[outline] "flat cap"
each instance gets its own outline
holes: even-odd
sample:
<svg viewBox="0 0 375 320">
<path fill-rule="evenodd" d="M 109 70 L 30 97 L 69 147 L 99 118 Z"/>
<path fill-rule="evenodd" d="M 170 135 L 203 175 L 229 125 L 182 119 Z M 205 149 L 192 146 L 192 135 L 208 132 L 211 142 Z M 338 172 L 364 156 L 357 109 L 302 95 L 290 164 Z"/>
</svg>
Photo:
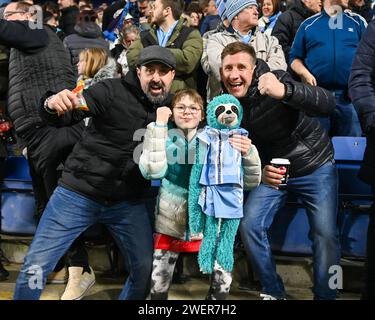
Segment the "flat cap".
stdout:
<svg viewBox="0 0 375 320">
<path fill-rule="evenodd" d="M 138 66 L 143 66 L 150 63 L 159 63 L 163 64 L 172 69 L 176 69 L 176 61 L 175 57 L 171 52 L 169 49 L 157 45 L 153 45 L 142 49 L 138 59 Z"/>
</svg>

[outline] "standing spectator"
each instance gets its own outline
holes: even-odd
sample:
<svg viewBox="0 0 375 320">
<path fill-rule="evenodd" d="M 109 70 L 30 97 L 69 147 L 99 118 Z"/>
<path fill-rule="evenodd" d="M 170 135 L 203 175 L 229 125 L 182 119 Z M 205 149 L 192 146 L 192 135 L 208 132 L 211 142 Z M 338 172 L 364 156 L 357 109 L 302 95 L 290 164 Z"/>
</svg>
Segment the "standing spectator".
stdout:
<svg viewBox="0 0 375 320">
<path fill-rule="evenodd" d="M 313 15 L 320 12 L 322 7 L 321 0 L 291 0 L 292 2 L 291 8 L 280 15 L 272 31 L 272 35 L 276 37 L 282 47 L 287 62 L 289 65 L 289 59 L 290 49 L 292 45 L 295 35 L 299 27 L 304 20 Z M 292 70 L 288 68 L 289 73 Z"/>
<path fill-rule="evenodd" d="M 150 29 L 150 3 L 154 0 L 137 0 L 138 9 L 139 13 L 139 27 L 141 31 Z"/>
<path fill-rule="evenodd" d="M 65 47 L 69 50 L 71 57 L 73 66 L 77 66 L 79 58 L 79 53 L 83 50 L 87 48 L 101 48 L 105 49 L 109 54 L 109 44 L 103 39 L 100 27 L 96 24 L 97 17 L 97 13 L 93 10 L 87 10 L 79 13 L 79 17 L 78 21 L 74 27 L 75 33 L 65 37 L 64 42 Z"/>
<path fill-rule="evenodd" d="M 196 3 L 190 3 L 184 12 L 184 14 L 187 20 L 187 26 L 189 26 L 193 28 L 198 29 L 200 28 L 202 12 L 198 4 Z"/>
<path fill-rule="evenodd" d="M 204 69 L 208 75 L 208 100 L 210 100 L 222 91 L 220 74 L 221 58 L 221 53 L 225 46 L 230 43 L 240 41 L 254 47 L 257 57 L 265 61 L 272 70 L 286 70 L 287 67 L 282 49 L 278 42 L 277 38 L 268 35 L 259 31 L 255 32 L 258 22 L 258 6 L 256 0 L 227 0 L 226 5 L 226 15 L 231 25 L 224 31 L 211 34 L 208 38 L 206 49 L 202 57 L 202 64 L 205 63 Z"/>
<path fill-rule="evenodd" d="M 278 18 L 281 14 L 281 10 L 280 12 L 279 7 L 280 5 L 279 0 L 263 0 L 261 3 L 262 16 L 259 20 L 258 26 L 260 31 L 268 34 L 271 35 L 273 29 L 276 23 Z"/>
<path fill-rule="evenodd" d="M 372 20 L 374 15 L 373 11 L 371 7 L 372 3 L 372 0 L 349 0 L 349 8 L 350 8 L 352 12 L 356 13 L 362 16 L 367 22 L 368 23 Z"/>
<path fill-rule="evenodd" d="M 116 11 L 123 8 L 126 4 L 126 0 L 118 0 L 114 2 L 113 2 L 109 7 L 105 9 L 103 15 L 102 30 L 103 32 L 107 30 L 109 30 L 108 29 L 114 18 L 113 17 Z"/>
<path fill-rule="evenodd" d="M 101 48 L 89 48 L 82 51 L 79 56 L 78 71 L 79 76 L 77 82 L 78 86 L 82 81 L 84 84 L 84 89 L 87 89 L 91 86 L 97 83 L 106 79 L 118 78 L 117 72 L 116 61 L 111 57 L 109 57 L 107 51 Z"/>
<path fill-rule="evenodd" d="M 363 181 L 372 186 L 373 192 L 375 192 L 375 80 L 374 76 L 375 72 L 375 20 L 369 24 L 367 29 L 363 36 L 354 59 L 350 76 L 349 89 L 350 96 L 358 112 L 363 132 L 366 136 L 367 145 L 365 151 L 363 162 L 360 171 L 359 176 Z M 375 203 L 373 203 L 369 218 L 367 238 L 366 257 L 364 289 L 362 295 L 362 299 L 371 300 L 375 300 Z"/>
<path fill-rule="evenodd" d="M 218 13 L 218 10 L 216 6 L 215 0 L 206 0 L 207 5 L 206 8 L 206 14 L 204 18 L 200 27 L 200 32 L 202 36 L 208 31 L 215 30 L 221 22 L 221 18 Z"/>
<path fill-rule="evenodd" d="M 69 35 L 75 33 L 74 27 L 76 24 L 79 14 L 79 10 L 77 6 L 75 4 L 74 0 L 58 0 L 58 2 L 61 12 L 61 14 L 59 22 L 59 26 L 66 35 Z"/>
<path fill-rule="evenodd" d="M 275 216 L 285 203 L 290 192 L 299 198 L 305 206 L 311 227 L 310 234 L 313 243 L 314 299 L 336 299 L 336 290 L 329 287 L 330 266 L 339 265 L 340 255 L 337 221 L 337 171 L 334 164 L 332 144 L 327 134 L 320 126 L 318 120 L 312 117 L 326 115 L 333 111 L 335 103 L 333 95 L 325 89 L 293 81 L 289 74 L 281 70 L 272 71 L 262 60 L 257 59 L 253 48 L 241 42 L 236 42 L 228 45 L 222 52 L 222 65 L 221 70 L 222 80 L 226 90 L 240 100 L 244 110 L 242 127 L 249 131 L 249 137 L 258 149 L 261 161 L 264 166 L 261 184 L 249 194 L 244 206 L 244 217 L 240 224 L 241 237 L 246 251 L 255 272 L 262 285 L 262 297 L 266 300 L 285 299 L 285 291 L 281 278 L 278 276 L 269 241 L 268 232 Z M 272 158 L 285 158 L 291 161 L 289 180 L 285 188 L 278 187 L 283 177 L 282 170 L 269 165 Z"/>
<path fill-rule="evenodd" d="M 119 43 L 115 45 L 115 47 L 111 50 L 111 54 L 120 65 L 121 65 L 122 69 L 122 74 L 125 75 L 129 70 L 129 68 L 126 55 L 129 48 L 139 35 L 139 29 L 134 26 L 130 26 L 124 27 L 124 25 L 120 33 Z"/>
<path fill-rule="evenodd" d="M 62 43 L 53 30 L 47 24 L 40 28 L 30 28 L 35 22 L 30 13 L 30 5 L 20 2 L 18 3 L 10 3 L 5 9 L 4 14 L 5 20 L 0 20 L 0 44 L 5 44 L 11 48 L 9 62 L 9 73 L 8 112 L 16 131 L 18 142 L 21 148 L 27 150 L 27 155 L 37 207 L 37 219 L 39 220 L 43 213 L 49 199 L 57 185 L 60 173 L 57 169 L 65 160 L 72 150 L 74 145 L 81 137 L 84 126 L 82 122 L 70 127 L 56 127 L 48 125 L 41 117 L 39 111 L 40 102 L 44 93 L 49 90 L 58 91 L 64 88 L 74 88 L 76 83 L 76 77 L 67 52 Z M 82 281 L 78 284 L 76 298 L 82 297 L 96 279 L 88 263 L 87 253 L 81 240 L 77 240 L 70 248 L 67 255 L 67 265 L 81 268 L 80 278 Z M 65 275 L 65 262 L 63 258 L 55 268 L 56 273 L 49 280 L 63 283 Z"/>
<path fill-rule="evenodd" d="M 196 89 L 196 72 L 202 53 L 202 39 L 198 30 L 185 26 L 185 20 L 181 17 L 183 10 L 183 0 L 156 0 L 154 4 L 155 6 L 153 11 L 152 26 L 150 30 L 142 31 L 139 38 L 130 46 L 127 55 L 128 63 L 130 68 L 134 68 L 136 64 L 137 59 L 142 48 L 152 45 L 159 45 L 167 48 L 173 53 L 176 58 L 177 63 L 176 70 L 176 76 L 173 83 L 171 91 L 174 93 L 179 89 L 189 88 Z"/>
<path fill-rule="evenodd" d="M 361 136 L 361 129 L 357 114 L 348 96 L 348 84 L 351 65 L 357 47 L 362 35 L 366 28 L 367 24 L 364 18 L 347 10 L 348 0 L 325 0 L 322 12 L 305 20 L 301 25 L 297 33 L 290 52 L 290 63 L 291 67 L 297 75 L 301 77 L 302 81 L 314 86 L 318 85 L 327 89 L 335 94 L 336 106 L 334 114 L 329 118 L 322 118 L 321 123 L 331 136 Z M 333 25 L 335 21 L 339 24 Z"/>
<path fill-rule="evenodd" d="M 119 299 L 145 299 L 148 293 L 150 276 L 152 267 L 153 241 L 151 221 L 146 206 L 150 190 L 150 183 L 143 178 L 136 162 L 140 159 L 134 153 L 139 142 L 133 140 L 136 130 L 145 129 L 150 122 L 154 121 L 157 107 L 169 106 L 171 97 L 169 93 L 173 78 L 176 60 L 169 50 L 156 46 L 151 46 L 142 50 L 137 69 L 130 72 L 122 79 L 112 79 L 103 81 L 83 91 L 82 96 L 86 106 L 85 110 L 80 109 L 81 104 L 75 94 L 68 90 L 64 90 L 47 99 L 42 110 L 43 117 L 55 125 L 70 125 L 86 117 L 92 117 L 92 122 L 66 161 L 63 174 L 42 218 L 18 278 L 14 295 L 14 299 L 38 299 L 44 287 L 45 278 L 52 270 L 56 262 L 78 235 L 94 223 L 102 223 L 106 225 L 113 236 L 125 260 L 129 262 L 129 274 Z M 29 285 L 34 267 L 39 265 L 42 278 L 41 285 L 32 289 Z"/>
</svg>

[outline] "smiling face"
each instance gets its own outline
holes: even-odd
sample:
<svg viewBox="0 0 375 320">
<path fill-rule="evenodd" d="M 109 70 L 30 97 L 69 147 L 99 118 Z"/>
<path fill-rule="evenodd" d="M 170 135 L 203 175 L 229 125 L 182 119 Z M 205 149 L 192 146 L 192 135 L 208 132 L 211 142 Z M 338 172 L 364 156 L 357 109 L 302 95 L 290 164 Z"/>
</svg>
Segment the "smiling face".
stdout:
<svg viewBox="0 0 375 320">
<path fill-rule="evenodd" d="M 222 62 L 222 66 L 220 70 L 222 80 L 227 91 L 238 99 L 245 96 L 251 84 L 255 67 L 252 57 L 246 52 L 239 52 L 232 55 L 226 55 Z"/>
<path fill-rule="evenodd" d="M 168 95 L 170 90 L 175 73 L 175 71 L 163 64 L 159 63 L 151 63 L 137 68 L 137 74 L 140 81 L 141 87 L 143 91 L 151 102 L 154 104 L 158 104 L 164 101 Z"/>
<path fill-rule="evenodd" d="M 272 16 L 274 12 L 274 9 L 273 4 L 271 0 L 264 0 L 263 3 L 262 8 L 262 12 L 263 16 L 268 17 Z"/>
<path fill-rule="evenodd" d="M 176 101 L 172 109 L 172 118 L 175 123 L 177 127 L 183 130 L 196 129 L 201 121 L 203 120 L 203 111 L 202 107 L 189 96 L 184 94 L 178 101 Z"/>
</svg>

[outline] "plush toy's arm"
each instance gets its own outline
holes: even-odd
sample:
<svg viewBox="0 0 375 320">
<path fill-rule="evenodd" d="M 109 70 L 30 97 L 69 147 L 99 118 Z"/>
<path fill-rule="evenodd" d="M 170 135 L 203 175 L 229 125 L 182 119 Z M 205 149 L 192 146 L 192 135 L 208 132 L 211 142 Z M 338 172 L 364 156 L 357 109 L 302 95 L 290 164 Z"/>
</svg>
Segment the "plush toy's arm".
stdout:
<svg viewBox="0 0 375 320">
<path fill-rule="evenodd" d="M 244 172 L 244 189 L 248 190 L 252 190 L 253 189 L 259 185 L 261 181 L 261 175 L 262 171 L 261 166 L 261 161 L 258 152 L 257 148 L 253 145 L 252 145 L 248 154 L 247 155 L 242 157 L 242 164 Z"/>
<path fill-rule="evenodd" d="M 160 179 L 164 178 L 167 172 L 168 167 L 167 163 L 166 150 L 166 142 L 168 131 L 166 126 L 159 126 L 152 122 L 147 126 L 147 130 L 145 136 L 143 146 L 143 150 L 142 154 L 140 158 L 139 166 L 142 174 L 146 179 Z"/>
<path fill-rule="evenodd" d="M 190 234 L 197 234 L 203 232 L 205 221 L 205 215 L 202 211 L 201 207 L 198 203 L 199 198 L 202 188 L 199 182 L 203 168 L 204 158 L 206 150 L 205 146 L 197 140 L 196 155 L 196 160 L 192 167 L 189 183 L 189 191 L 188 208 L 189 224 Z"/>
</svg>

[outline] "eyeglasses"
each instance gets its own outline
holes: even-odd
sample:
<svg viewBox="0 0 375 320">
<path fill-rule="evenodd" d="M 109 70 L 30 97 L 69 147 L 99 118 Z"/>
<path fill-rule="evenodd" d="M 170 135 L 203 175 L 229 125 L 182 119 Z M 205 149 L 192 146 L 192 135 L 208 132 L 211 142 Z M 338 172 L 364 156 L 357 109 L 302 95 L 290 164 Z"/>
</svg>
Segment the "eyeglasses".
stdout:
<svg viewBox="0 0 375 320">
<path fill-rule="evenodd" d="M 197 114 L 200 110 L 201 112 L 201 108 L 199 108 L 193 105 L 188 106 L 182 105 L 177 105 L 172 109 L 175 109 L 177 113 L 182 113 L 186 112 L 187 108 L 189 110 L 191 114 Z"/>
<path fill-rule="evenodd" d="M 5 19 L 15 14 L 19 13 L 20 14 L 24 14 L 28 12 L 24 11 L 6 11 L 8 12 L 4 12 L 3 15 L 4 19 Z"/>
</svg>

